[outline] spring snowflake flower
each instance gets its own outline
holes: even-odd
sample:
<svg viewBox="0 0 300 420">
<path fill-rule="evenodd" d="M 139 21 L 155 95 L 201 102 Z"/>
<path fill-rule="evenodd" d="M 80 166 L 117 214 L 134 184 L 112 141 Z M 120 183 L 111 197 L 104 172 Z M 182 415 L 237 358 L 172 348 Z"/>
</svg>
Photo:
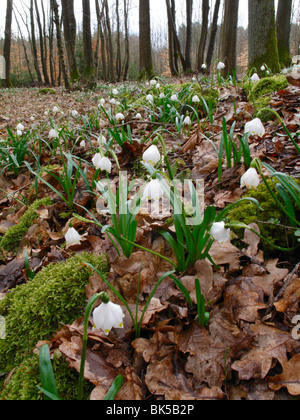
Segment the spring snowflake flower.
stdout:
<svg viewBox="0 0 300 420">
<path fill-rule="evenodd" d="M 116 121 L 120 122 L 125 120 L 125 116 L 121 113 L 117 113 L 117 115 L 115 117 Z"/>
<path fill-rule="evenodd" d="M 175 94 L 171 96 L 170 100 L 174 102 L 178 102 L 178 98 L 177 94 Z"/>
<path fill-rule="evenodd" d="M 137 119 L 142 120 L 143 117 L 142 116 L 140 113 L 137 113 L 135 117 Z"/>
<path fill-rule="evenodd" d="M 102 330 L 108 336 L 113 327 L 114 328 L 124 328 L 123 320 L 125 316 L 120 306 L 110 302 L 107 303 L 102 303 L 99 307 L 94 310 L 93 314 L 93 318 L 94 328 Z"/>
<path fill-rule="evenodd" d="M 230 239 L 231 233 L 230 229 L 226 229 L 225 226 L 225 222 L 216 222 L 218 223 L 214 223 L 212 227 L 210 232 L 213 238 L 219 242 L 221 243 L 225 243 L 229 241 Z"/>
<path fill-rule="evenodd" d="M 186 125 L 191 125 L 192 121 L 191 123 L 191 119 L 188 115 L 184 120 L 183 123 Z"/>
<path fill-rule="evenodd" d="M 157 83 L 157 81 L 153 79 L 153 80 L 150 81 L 150 85 L 153 86 L 155 86 Z"/>
<path fill-rule="evenodd" d="M 160 99 L 164 99 L 165 98 L 165 94 L 163 93 L 162 92 L 159 96 Z"/>
<path fill-rule="evenodd" d="M 66 242 L 68 246 L 73 245 L 80 245 L 81 239 L 81 237 L 79 233 L 72 227 L 73 228 L 69 228 L 65 236 Z"/>
<path fill-rule="evenodd" d="M 76 118 L 79 114 L 77 110 L 72 110 L 71 113 L 72 117 L 75 118 Z"/>
<path fill-rule="evenodd" d="M 112 105 L 116 105 L 117 102 L 115 98 L 113 98 L 110 100 L 110 104 Z"/>
<path fill-rule="evenodd" d="M 80 143 L 80 147 L 83 148 L 87 147 L 86 146 L 86 144 L 85 140 L 82 140 Z"/>
<path fill-rule="evenodd" d="M 266 69 L 266 68 L 263 64 L 261 67 L 261 71 L 265 71 Z"/>
<path fill-rule="evenodd" d="M 57 138 L 59 137 L 59 135 L 55 129 L 51 129 L 49 133 L 49 138 L 54 138 L 52 139 Z"/>
<path fill-rule="evenodd" d="M 163 195 L 163 190 L 160 184 L 159 180 L 154 179 L 156 180 L 151 180 L 149 184 L 148 183 L 146 187 L 143 196 L 143 200 L 147 200 L 147 201 L 151 200 L 155 201 L 159 201 L 160 197 L 161 199 Z"/>
<path fill-rule="evenodd" d="M 204 62 L 204 64 L 202 64 L 201 68 L 204 70 L 208 69 L 207 68 L 207 66 Z"/>
<path fill-rule="evenodd" d="M 257 73 L 254 73 L 251 78 L 251 81 L 254 83 L 258 82 L 260 79 Z"/>
<path fill-rule="evenodd" d="M 154 99 L 152 95 L 150 94 L 146 96 L 146 100 L 151 103 L 153 103 Z"/>
<path fill-rule="evenodd" d="M 112 92 L 113 95 L 118 95 L 118 93 L 119 93 L 117 89 L 113 89 Z"/>
<path fill-rule="evenodd" d="M 107 143 L 107 141 L 105 137 L 101 134 L 98 138 L 98 143 L 101 148 L 102 145 L 106 145 Z"/>
<path fill-rule="evenodd" d="M 16 128 L 17 131 L 19 131 L 23 132 L 25 129 L 25 128 L 20 122 Z"/>
<path fill-rule="evenodd" d="M 102 100 L 101 98 L 99 102 L 101 106 L 104 106 L 105 102 L 105 100 L 103 97 Z"/>
<path fill-rule="evenodd" d="M 55 106 L 52 111 L 54 114 L 57 114 L 59 111 L 58 107 L 56 106 Z"/>
<path fill-rule="evenodd" d="M 112 164 L 110 160 L 106 157 L 101 157 L 103 156 L 99 153 L 97 153 L 92 160 L 93 164 L 97 170 L 99 169 L 103 171 L 108 171 L 106 172 L 111 173 L 112 169 Z"/>
<path fill-rule="evenodd" d="M 224 63 L 220 61 L 217 66 L 217 70 L 219 71 L 225 68 L 226 67 Z"/>
<path fill-rule="evenodd" d="M 242 176 L 241 181 L 241 188 L 243 188 L 245 187 L 249 189 L 252 188 L 256 188 L 258 187 L 260 183 L 260 179 L 258 174 L 255 168 L 251 168 Z"/>
<path fill-rule="evenodd" d="M 149 163 L 150 165 L 154 166 L 160 161 L 161 157 L 160 153 L 156 145 L 152 145 L 144 152 L 143 156 L 143 160 L 145 163 Z"/>
<path fill-rule="evenodd" d="M 258 118 L 256 118 L 250 122 L 246 123 L 245 128 L 245 132 L 251 133 L 249 134 L 251 135 L 258 135 L 259 137 L 263 137 L 265 134 L 265 129 L 260 119 Z"/>
<path fill-rule="evenodd" d="M 195 95 L 192 99 L 192 102 L 195 103 L 199 103 L 200 101 L 199 97 L 197 96 L 199 95 Z"/>
</svg>

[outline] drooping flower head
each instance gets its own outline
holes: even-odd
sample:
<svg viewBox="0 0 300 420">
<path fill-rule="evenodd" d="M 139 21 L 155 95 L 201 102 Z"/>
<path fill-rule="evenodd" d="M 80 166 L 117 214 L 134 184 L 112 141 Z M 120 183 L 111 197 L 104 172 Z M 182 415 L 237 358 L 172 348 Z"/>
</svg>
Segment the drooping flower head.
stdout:
<svg viewBox="0 0 300 420">
<path fill-rule="evenodd" d="M 265 129 L 260 119 L 258 118 L 256 118 L 250 122 L 246 123 L 245 128 L 245 132 L 251 133 L 249 134 L 251 135 L 258 135 L 259 137 L 263 137 L 265 134 Z"/>
<path fill-rule="evenodd" d="M 258 187 L 260 183 L 260 179 L 258 174 L 255 168 L 251 168 L 242 176 L 241 181 L 241 188 L 247 187 L 248 189 L 252 188 L 256 188 Z"/>
<path fill-rule="evenodd" d="M 103 303 L 93 311 L 93 317 L 94 329 L 101 329 L 107 336 L 113 328 L 124 328 L 123 320 L 125 316 L 120 306 L 108 301 L 107 303 Z"/>
<path fill-rule="evenodd" d="M 79 245 L 81 241 L 81 237 L 79 233 L 72 227 L 70 227 L 67 232 L 65 236 L 66 242 L 68 246 L 73 245 Z"/>
<path fill-rule="evenodd" d="M 213 238 L 219 242 L 221 243 L 225 243 L 229 241 L 230 239 L 231 233 L 230 229 L 226 229 L 225 224 L 225 222 L 217 222 L 213 224 L 213 225 L 210 232 Z"/>
<path fill-rule="evenodd" d="M 149 163 L 150 165 L 154 166 L 160 161 L 161 157 L 160 153 L 156 145 L 152 145 L 147 149 L 143 155 L 143 160 L 145 163 Z"/>
</svg>

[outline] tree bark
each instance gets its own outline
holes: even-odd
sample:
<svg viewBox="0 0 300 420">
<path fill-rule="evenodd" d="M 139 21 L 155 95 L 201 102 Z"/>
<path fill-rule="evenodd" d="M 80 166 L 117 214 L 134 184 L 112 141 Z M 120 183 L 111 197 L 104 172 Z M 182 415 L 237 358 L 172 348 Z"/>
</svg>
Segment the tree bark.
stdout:
<svg viewBox="0 0 300 420">
<path fill-rule="evenodd" d="M 5 65 L 5 74 L 4 85 L 8 88 L 12 87 L 12 83 L 10 78 L 11 64 L 11 30 L 12 24 L 13 4 L 13 0 L 7 0 L 6 18 L 5 27 L 4 53 Z"/>
<path fill-rule="evenodd" d="M 151 29 L 150 16 L 150 5 L 149 0 L 139 0 L 139 41 L 140 63 L 140 71 L 139 78 L 144 79 L 153 77 L 154 73 L 152 59 Z"/>
<path fill-rule="evenodd" d="M 274 0 L 248 0 L 249 18 L 249 69 L 255 68 L 259 74 L 261 66 L 265 64 L 270 68 L 273 73 L 278 73 L 280 70 L 277 39 L 275 16 L 275 9 Z"/>
<path fill-rule="evenodd" d="M 31 33 L 31 37 L 32 51 L 34 63 L 35 70 L 37 75 L 38 82 L 41 83 L 43 82 L 39 66 L 38 59 L 36 42 L 35 33 L 34 15 L 34 11 L 33 0 L 31 0 L 30 5 L 30 13 Z"/>
<path fill-rule="evenodd" d="M 186 68 L 186 72 L 191 72 L 192 70 L 192 61 L 191 57 L 192 41 L 192 24 L 193 4 L 193 0 L 186 0 L 186 43 L 185 56 Z"/>
<path fill-rule="evenodd" d="M 223 72 L 224 77 L 228 74 L 232 75 L 236 72 L 237 50 L 237 34 L 238 18 L 239 4 L 239 0 L 225 0 L 225 10 L 223 27 L 222 36 L 222 57 L 223 61 L 226 66 Z"/>
<path fill-rule="evenodd" d="M 62 14 L 64 33 L 64 37 L 65 43 L 68 59 L 69 70 L 70 76 L 70 81 L 73 83 L 80 79 L 80 74 L 77 66 L 76 59 L 75 51 L 76 43 L 76 20 L 74 10 L 74 0 L 61 0 L 62 6 Z"/>
<path fill-rule="evenodd" d="M 50 84 L 49 76 L 48 75 L 46 58 L 44 44 L 43 30 L 40 17 L 37 0 L 35 0 L 35 6 L 37 21 L 39 32 L 40 52 L 40 56 L 42 67 L 42 68 L 44 79 L 45 84 L 48 85 Z"/>
<path fill-rule="evenodd" d="M 292 8 L 293 0 L 278 0 L 278 6 L 276 22 L 277 34 L 278 45 L 279 61 L 283 67 L 287 67 L 291 65 L 292 59 L 290 51 L 290 44 L 291 22 Z"/>
<path fill-rule="evenodd" d="M 198 51 L 197 60 L 197 68 L 200 73 L 201 69 L 201 68 L 204 63 L 204 57 L 205 49 L 207 38 L 208 31 L 209 13 L 210 8 L 209 4 L 209 0 L 202 0 L 202 24 L 201 33 Z"/>
<path fill-rule="evenodd" d="M 95 73 L 93 52 L 92 45 L 91 22 L 90 0 L 82 0 L 83 18 L 83 44 L 84 50 L 85 66 L 83 74 L 81 79 L 88 87 L 93 88 L 95 85 Z"/>
<path fill-rule="evenodd" d="M 211 28 L 208 46 L 207 56 L 206 61 L 207 69 L 209 70 L 211 66 L 214 50 L 215 45 L 215 41 L 218 29 L 218 21 L 220 6 L 221 0 L 216 0 L 215 5 L 214 11 L 213 20 Z"/>
</svg>

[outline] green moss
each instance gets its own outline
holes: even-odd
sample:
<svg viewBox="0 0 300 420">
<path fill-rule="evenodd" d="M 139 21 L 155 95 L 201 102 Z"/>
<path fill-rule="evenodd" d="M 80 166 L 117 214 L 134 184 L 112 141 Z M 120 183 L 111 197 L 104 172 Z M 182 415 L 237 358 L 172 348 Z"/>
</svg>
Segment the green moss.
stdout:
<svg viewBox="0 0 300 420">
<path fill-rule="evenodd" d="M 257 112 L 263 108 L 268 107 L 270 103 L 271 97 L 274 93 L 287 88 L 289 84 L 285 76 L 283 75 L 275 75 L 277 76 L 263 78 L 255 83 L 249 81 L 244 84 L 243 87 L 247 95 L 250 102 L 254 100 Z M 269 113 L 261 117 L 262 121 L 266 121 L 274 117 Z"/>
<path fill-rule="evenodd" d="M 39 90 L 38 93 L 38 94 L 45 95 L 51 94 L 54 95 L 56 94 L 55 90 L 51 88 L 43 88 Z"/>
<path fill-rule="evenodd" d="M 278 51 L 277 38 L 276 23 L 274 22 L 267 36 L 267 42 L 264 53 L 260 55 L 256 55 L 254 59 L 249 64 L 249 69 L 255 68 L 260 69 L 265 62 L 274 74 L 275 74 L 280 72 L 280 68 Z"/>
<path fill-rule="evenodd" d="M 39 360 L 37 354 L 31 354 L 25 358 L 23 362 L 17 367 L 7 385 L 1 394 L 1 400 L 18 401 L 30 401 L 43 400 L 44 398 L 42 392 L 37 389 L 37 385 L 41 387 L 39 368 Z M 54 353 L 52 364 L 54 372 L 59 398 L 65 401 L 70 400 L 76 400 L 78 383 L 78 374 L 73 368 L 72 370 L 68 367 L 68 363 L 63 356 L 58 356 Z M 84 399 L 88 400 L 94 387 L 89 381 L 84 381 Z"/>
<path fill-rule="evenodd" d="M 48 206 L 52 204 L 52 200 L 47 197 L 40 200 L 35 201 L 24 214 L 20 219 L 19 223 L 8 230 L 2 239 L 0 243 L 0 248 L 1 252 L 4 251 L 11 252 L 16 251 L 19 244 L 23 237 L 27 234 L 28 230 L 31 226 L 38 215 L 36 211 L 39 207 L 43 205 Z"/>
<path fill-rule="evenodd" d="M 227 214 L 230 221 L 237 221 L 242 222 L 248 225 L 255 222 L 259 227 L 263 236 L 276 246 L 285 247 L 295 246 L 295 238 L 290 230 L 289 230 L 277 225 L 289 226 L 289 221 L 287 217 L 280 209 L 268 191 L 264 183 L 263 183 L 256 189 L 252 189 L 243 197 L 252 197 L 259 201 L 263 210 L 261 212 L 255 204 L 248 202 L 242 203 L 238 206 L 234 208 Z M 261 248 L 264 252 L 266 257 L 278 257 L 278 251 L 272 247 L 265 241 L 261 241 Z M 280 200 L 279 194 L 276 188 L 276 182 L 269 180 L 268 182 L 277 198 Z M 237 228 L 235 232 L 239 238 L 243 238 L 243 230 Z M 298 212 L 298 217 L 300 216 L 300 212 Z M 295 251 L 296 255 L 299 249 Z"/>
<path fill-rule="evenodd" d="M 31 353 L 36 344 L 40 340 L 49 340 L 54 333 L 61 327 L 61 323 L 67 324 L 71 323 L 83 314 L 86 300 L 85 288 L 91 275 L 91 269 L 83 265 L 85 261 L 92 264 L 104 273 L 108 272 L 109 266 L 106 254 L 98 255 L 83 253 L 75 256 L 60 264 L 51 264 L 36 275 L 35 279 L 26 284 L 19 286 L 8 294 L 0 303 L 0 316 L 5 317 L 7 334 L 5 340 L 0 341 L 0 369 L 6 370 L 8 364 L 11 368 L 22 361 L 25 354 Z"/>
</svg>

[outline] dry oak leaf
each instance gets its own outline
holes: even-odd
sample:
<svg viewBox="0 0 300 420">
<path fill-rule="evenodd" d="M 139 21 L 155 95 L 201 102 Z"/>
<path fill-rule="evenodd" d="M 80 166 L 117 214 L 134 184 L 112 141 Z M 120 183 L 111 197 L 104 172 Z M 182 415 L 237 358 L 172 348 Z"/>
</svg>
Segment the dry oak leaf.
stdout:
<svg viewBox="0 0 300 420">
<path fill-rule="evenodd" d="M 214 276 L 212 265 L 209 261 L 205 260 L 200 260 L 195 263 L 194 267 L 196 274 L 191 276 L 185 276 L 181 278 L 181 282 L 186 288 L 190 294 L 191 298 L 194 303 L 197 303 L 196 293 L 195 286 L 195 280 L 198 279 L 200 283 L 201 291 L 207 300 L 209 294 L 212 290 L 213 286 Z"/>
<path fill-rule="evenodd" d="M 267 261 L 266 265 L 267 273 L 260 276 L 254 276 L 252 280 L 254 285 L 263 289 L 265 295 L 269 297 L 273 297 L 274 290 L 274 286 L 285 278 L 289 273 L 289 269 L 283 269 L 277 268 L 277 266 L 279 259 L 276 259 Z"/>
<path fill-rule="evenodd" d="M 255 342 L 245 355 L 239 360 L 233 363 L 232 368 L 233 370 L 237 371 L 241 380 L 249 380 L 252 378 L 259 378 L 263 379 L 266 377 L 270 370 L 277 361 L 282 365 L 287 362 L 287 353 L 300 352 L 300 343 L 292 339 L 291 334 L 287 332 L 281 331 L 274 327 L 266 325 L 259 321 L 255 322 L 257 324 L 250 326 L 255 335 Z"/>
<path fill-rule="evenodd" d="M 223 394 L 220 388 L 216 387 L 212 389 L 204 388 L 197 389 L 191 379 L 187 377 L 182 365 L 182 361 L 173 354 L 170 354 L 161 361 L 155 361 L 148 366 L 145 381 L 150 392 L 157 396 L 162 396 L 167 400 L 189 400 L 212 399 L 223 399 Z"/>
<path fill-rule="evenodd" d="M 215 241 L 210 251 L 210 255 L 213 260 L 218 266 L 227 265 L 229 266 L 229 272 L 233 272 L 237 271 L 240 267 L 240 251 L 234 245 L 229 242 L 221 244 Z"/>
<path fill-rule="evenodd" d="M 288 391 L 291 395 L 300 395 L 300 354 L 297 354 L 289 361 L 282 364 L 283 372 L 281 375 L 277 375 L 272 377 L 267 377 L 266 380 L 269 381 L 269 387 L 273 390 L 277 391 L 283 387 L 286 387 Z"/>
<path fill-rule="evenodd" d="M 294 275 L 284 291 L 282 298 L 275 303 L 274 306 L 275 306 L 277 311 L 282 313 L 284 312 L 295 305 L 298 306 L 298 304 L 300 300 L 300 279 L 298 275 Z"/>
</svg>

